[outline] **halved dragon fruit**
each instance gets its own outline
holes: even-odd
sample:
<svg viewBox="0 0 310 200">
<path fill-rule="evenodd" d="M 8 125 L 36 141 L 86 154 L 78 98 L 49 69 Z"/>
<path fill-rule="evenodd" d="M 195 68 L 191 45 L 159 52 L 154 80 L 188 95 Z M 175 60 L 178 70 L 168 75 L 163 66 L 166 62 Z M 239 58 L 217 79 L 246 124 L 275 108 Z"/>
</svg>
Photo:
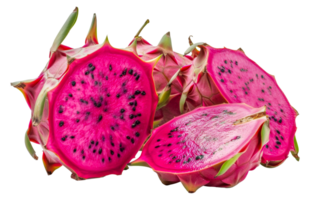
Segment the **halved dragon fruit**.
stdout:
<svg viewBox="0 0 310 200">
<path fill-rule="evenodd" d="M 245 104 L 224 104 L 220 105 L 198 108 L 193 111 L 177 117 L 165 124 L 155 129 L 150 138 L 144 147 L 141 156 L 130 164 L 151 167 L 158 175 L 163 184 L 167 185 L 179 182 L 181 181 L 184 187 L 190 192 L 194 192 L 202 186 L 231 187 L 245 179 L 249 170 L 253 170 L 259 165 L 263 147 L 268 140 L 269 136 L 269 120 L 266 114 L 266 107 L 257 108 L 253 108 Z"/>
<path fill-rule="evenodd" d="M 220 49 L 214 48 L 204 43 L 196 43 L 189 48 L 185 53 L 188 53 L 194 50 L 197 54 L 196 46 L 200 47 L 200 52 L 193 62 L 197 65 L 202 66 L 204 71 L 206 71 L 211 78 L 211 82 L 215 84 L 221 94 L 228 103 L 244 103 L 257 108 L 265 105 L 267 108 L 267 114 L 271 120 L 270 124 L 271 128 L 269 143 L 264 148 L 262 160 L 262 164 L 267 167 L 274 167 L 280 165 L 287 158 L 290 151 L 295 158 L 299 161 L 298 152 L 298 145 L 295 137 L 296 127 L 295 119 L 298 113 L 290 104 L 278 85 L 274 77 L 266 72 L 253 61 L 248 58 L 242 49 L 234 50 L 224 48 Z"/>
<path fill-rule="evenodd" d="M 27 148 L 33 157 L 37 158 L 30 142 L 40 143 L 43 149 L 43 162 L 48 174 L 52 174 L 54 170 L 64 164 L 72 173 L 72 178 L 79 179 L 84 179 L 100 177 L 112 174 L 121 174 L 124 169 L 137 152 L 150 132 L 158 99 L 152 77 L 152 68 L 160 58 L 147 62 L 143 61 L 131 51 L 136 46 L 136 41 L 126 50 L 113 48 L 106 39 L 103 45 L 98 45 L 96 34 L 96 19 L 95 15 L 85 44 L 82 48 L 74 49 L 60 45 L 76 21 L 78 14 L 77 7 L 69 17 L 57 36 L 51 49 L 49 62 L 37 80 L 16 82 L 11 85 L 22 91 L 32 111 L 32 118 L 25 139 Z"/>
</svg>

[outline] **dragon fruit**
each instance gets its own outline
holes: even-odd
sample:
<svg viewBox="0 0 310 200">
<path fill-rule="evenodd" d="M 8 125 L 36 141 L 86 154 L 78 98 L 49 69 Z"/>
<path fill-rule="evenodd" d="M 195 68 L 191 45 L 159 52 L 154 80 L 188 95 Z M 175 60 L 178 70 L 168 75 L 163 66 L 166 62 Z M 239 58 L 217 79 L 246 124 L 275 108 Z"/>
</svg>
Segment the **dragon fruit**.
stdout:
<svg viewBox="0 0 310 200">
<path fill-rule="evenodd" d="M 269 142 L 264 147 L 261 165 L 268 167 L 274 167 L 279 165 L 285 161 L 290 151 L 295 158 L 299 161 L 298 152 L 298 144 L 295 136 L 296 128 L 295 118 L 299 114 L 291 105 L 277 84 L 274 77 L 266 72 L 253 61 L 248 58 L 241 48 L 236 51 L 225 48 L 221 49 L 214 48 L 204 43 L 197 43 L 193 45 L 185 52 L 186 54 L 194 50 L 197 54 L 196 46 L 200 47 L 200 52 L 193 62 L 203 67 L 203 70 L 207 72 L 211 79 L 227 102 L 232 103 L 245 103 L 256 108 L 265 105 L 267 108 L 267 114 L 271 120 L 270 124 L 271 128 Z"/>
<path fill-rule="evenodd" d="M 50 52 L 50 58 L 46 67 L 37 79 L 29 81 L 23 81 L 12 83 L 12 85 L 22 91 L 32 112 L 32 117 L 25 138 L 26 147 L 32 156 L 37 159 L 35 152 L 31 145 L 31 142 L 39 143 L 43 149 L 43 162 L 48 174 L 52 174 L 54 170 L 63 165 L 73 173 L 71 177 L 78 180 L 83 179 L 102 177 L 111 174 L 120 175 L 137 152 L 150 132 L 152 125 L 158 99 L 152 77 L 152 68 L 160 58 L 146 62 L 142 61 L 135 53 L 136 40 L 132 45 L 125 50 L 112 48 L 107 38 L 103 45 L 98 45 L 96 29 L 97 20 L 95 15 L 84 46 L 76 49 L 72 49 L 61 44 L 75 23 L 78 15 L 77 7 L 66 21 L 56 38 Z"/>
<path fill-rule="evenodd" d="M 220 105 L 199 108 L 175 118 L 169 122 L 155 129 L 143 149 L 141 156 L 130 164 L 134 166 L 147 166 L 152 168 L 158 175 L 163 184 L 167 185 L 176 183 L 181 181 L 188 192 L 194 192 L 202 186 L 229 187 L 234 186 L 245 179 L 249 170 L 253 170 L 259 165 L 263 147 L 268 140 L 269 136 L 269 120 L 266 114 L 266 107 L 257 108 L 253 108 L 245 104 L 224 104 Z"/>
<path fill-rule="evenodd" d="M 158 110 L 156 116 L 162 116 L 154 119 L 157 125 L 163 124 L 178 115 L 166 115 L 167 111 L 167 107 L 166 106 L 170 100 L 179 98 L 183 90 L 182 85 L 177 81 L 173 75 L 184 66 L 192 64 L 192 58 L 189 56 L 184 56 L 180 54 L 173 51 L 171 38 L 169 32 L 164 35 L 157 46 L 153 46 L 148 42 L 141 36 L 139 36 L 144 27 L 150 22 L 147 20 L 135 36 L 133 41 L 129 44 L 131 45 L 135 39 L 137 42 L 137 52 L 140 58 L 144 60 L 148 60 L 153 59 L 159 56 L 159 55 L 163 55 L 154 68 L 153 75 L 157 93 L 159 94 L 159 100 L 157 108 Z M 179 111 L 175 110 L 175 114 Z"/>
</svg>

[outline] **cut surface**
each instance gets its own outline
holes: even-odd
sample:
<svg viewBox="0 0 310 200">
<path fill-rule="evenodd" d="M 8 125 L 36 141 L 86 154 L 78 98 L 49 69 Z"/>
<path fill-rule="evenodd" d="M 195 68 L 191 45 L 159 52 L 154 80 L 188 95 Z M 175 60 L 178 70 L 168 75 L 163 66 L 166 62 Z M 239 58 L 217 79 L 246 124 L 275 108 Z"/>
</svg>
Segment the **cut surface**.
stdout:
<svg viewBox="0 0 310 200">
<path fill-rule="evenodd" d="M 265 146 L 263 158 L 268 161 L 269 160 L 275 161 L 278 160 L 282 160 L 286 158 L 293 144 L 293 140 L 296 129 L 295 117 L 296 117 L 295 113 L 284 94 L 278 86 L 273 76 L 267 73 L 251 60 L 246 57 L 241 51 L 235 51 L 228 49 L 215 49 L 211 47 L 208 47 L 209 51 L 207 70 L 223 96 L 229 103 L 245 103 L 254 107 L 260 107 L 266 105 L 267 109 L 266 113 L 270 118 L 270 138 L 269 143 Z"/>
<path fill-rule="evenodd" d="M 258 113 L 264 112 L 266 108 L 259 108 L 255 109 L 244 104 L 231 104 L 229 105 L 220 105 L 210 107 L 198 108 L 193 111 L 178 117 L 154 130 L 152 136 L 145 146 L 140 158 L 146 162 L 156 171 L 161 171 L 175 173 L 182 173 L 191 172 L 212 166 L 227 160 L 231 158 L 245 148 L 260 127 L 266 120 L 265 114 L 254 120 L 236 125 L 234 123 L 243 118 Z"/>
<path fill-rule="evenodd" d="M 105 175 L 110 171 L 121 171 L 139 149 L 149 132 L 156 105 L 156 95 L 154 85 L 152 82 L 150 67 L 132 54 L 125 51 L 112 49 L 111 47 L 104 47 L 96 52 L 84 58 L 73 61 L 69 66 L 69 70 L 65 77 L 57 88 L 49 96 L 51 117 L 50 126 L 52 130 L 49 139 L 49 147 L 72 169 L 81 177 L 85 178 L 96 177 Z M 119 168 L 123 168 L 120 170 L 115 170 Z"/>
</svg>

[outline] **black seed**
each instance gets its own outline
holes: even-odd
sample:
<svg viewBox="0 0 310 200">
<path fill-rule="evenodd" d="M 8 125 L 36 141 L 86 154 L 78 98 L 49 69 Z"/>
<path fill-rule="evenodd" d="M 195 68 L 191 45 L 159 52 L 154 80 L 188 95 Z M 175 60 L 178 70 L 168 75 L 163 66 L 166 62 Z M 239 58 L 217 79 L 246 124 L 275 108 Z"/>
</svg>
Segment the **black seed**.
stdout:
<svg viewBox="0 0 310 200">
<path fill-rule="evenodd" d="M 94 75 L 92 74 L 91 73 L 91 78 L 94 79 Z"/>
<path fill-rule="evenodd" d="M 128 139 L 130 139 L 130 136 L 125 137 Z"/>
<path fill-rule="evenodd" d="M 61 122 L 60 120 L 59 125 L 61 128 L 64 124 L 64 122 L 62 121 Z"/>
<path fill-rule="evenodd" d="M 276 140 L 278 140 L 280 139 L 276 136 L 275 135 Z"/>
<path fill-rule="evenodd" d="M 174 135 L 170 135 L 169 138 L 172 138 L 173 136 Z"/>
<path fill-rule="evenodd" d="M 238 65 L 238 63 L 239 62 L 235 61 L 235 64 Z"/>
<path fill-rule="evenodd" d="M 120 119 L 124 119 L 124 116 L 122 115 L 121 114 Z"/>
<path fill-rule="evenodd" d="M 159 154 L 158 157 L 162 157 L 162 154 Z"/>
<path fill-rule="evenodd" d="M 91 72 L 87 71 L 86 70 L 85 75 L 87 75 Z"/>
<path fill-rule="evenodd" d="M 128 104 L 132 106 L 133 104 L 134 106 L 134 102 L 129 102 Z"/>
<path fill-rule="evenodd" d="M 282 111 L 284 110 L 280 109 L 281 112 L 284 112 Z"/>
<path fill-rule="evenodd" d="M 106 161 L 104 160 L 106 159 L 102 158 L 102 162 Z"/>
<path fill-rule="evenodd" d="M 110 97 L 110 94 L 108 92 L 107 97 Z"/>
<path fill-rule="evenodd" d="M 100 143 L 97 141 L 95 145 L 96 146 Z"/>
<path fill-rule="evenodd" d="M 141 121 L 137 120 L 135 122 L 137 125 L 141 123 L 139 122 Z"/>
<path fill-rule="evenodd" d="M 95 66 L 92 66 L 90 69 L 90 71 L 94 71 L 95 70 Z"/>
<path fill-rule="evenodd" d="M 75 86 L 76 84 L 75 80 L 74 82 L 73 80 L 71 83 L 72 86 Z"/>
<path fill-rule="evenodd" d="M 187 162 L 190 162 L 191 160 L 191 158 L 188 158 Z"/>
<path fill-rule="evenodd" d="M 279 149 L 278 148 L 280 147 L 276 145 L 275 144 L 275 148 Z"/>
<path fill-rule="evenodd" d="M 61 107 L 58 112 L 61 113 L 63 113 L 63 109 Z"/>
<path fill-rule="evenodd" d="M 125 148 L 124 147 L 120 147 L 120 151 L 123 152 Z"/>
<path fill-rule="evenodd" d="M 134 95 L 130 95 L 129 98 L 130 99 L 135 99 L 135 96 Z"/>
<path fill-rule="evenodd" d="M 204 156 L 205 155 L 199 155 L 198 157 L 197 155 L 195 159 L 197 160 L 201 160 Z"/>
<path fill-rule="evenodd" d="M 111 161 L 111 159 L 112 158 L 108 157 L 109 161 Z"/>
<path fill-rule="evenodd" d="M 76 150 L 76 149 L 74 149 L 73 151 L 75 154 Z"/>
<path fill-rule="evenodd" d="M 136 123 L 133 123 L 131 127 L 133 128 L 136 127 Z"/>
<path fill-rule="evenodd" d="M 231 75 L 231 70 L 229 69 L 228 70 L 228 71 Z"/>
<path fill-rule="evenodd" d="M 137 109 L 134 107 L 133 106 L 132 111 L 135 111 Z"/>
<path fill-rule="evenodd" d="M 85 157 L 85 156 L 82 157 L 84 161 Z"/>
<path fill-rule="evenodd" d="M 226 71 L 223 69 L 220 70 L 222 73 Z"/>
<path fill-rule="evenodd" d="M 93 153 L 96 153 L 96 149 L 95 150 L 94 148 Z"/>
<path fill-rule="evenodd" d="M 90 115 L 90 112 L 86 112 L 86 115 Z"/>
<path fill-rule="evenodd" d="M 94 142 L 95 141 L 91 140 L 91 144 L 94 144 Z"/>
<path fill-rule="evenodd" d="M 65 136 L 60 139 L 63 141 L 65 141 L 67 137 Z"/>
<path fill-rule="evenodd" d="M 178 139 L 179 138 L 183 135 L 178 135 Z"/>
<path fill-rule="evenodd" d="M 284 140 L 283 136 L 280 136 L 282 140 Z"/>
<path fill-rule="evenodd" d="M 98 154 L 101 154 L 102 153 L 102 149 L 100 148 L 98 152 Z"/>
<path fill-rule="evenodd" d="M 281 145 L 281 142 L 280 141 L 276 141 L 276 144 Z"/>
<path fill-rule="evenodd" d="M 137 101 L 136 102 L 135 100 L 134 105 L 137 106 Z"/>
<path fill-rule="evenodd" d="M 68 97 L 66 97 L 65 100 L 68 101 Z"/>
<path fill-rule="evenodd" d="M 105 79 L 108 80 L 108 76 L 106 76 Z"/>
<path fill-rule="evenodd" d="M 134 76 L 137 76 L 137 73 L 135 73 Z"/>
<path fill-rule="evenodd" d="M 131 69 L 127 72 L 131 75 L 133 74 L 133 70 Z"/>
<path fill-rule="evenodd" d="M 105 136 L 102 136 L 102 141 L 105 141 Z"/>
<path fill-rule="evenodd" d="M 180 161 L 180 159 L 178 159 L 177 158 L 176 163 L 179 163 Z"/>
<path fill-rule="evenodd" d="M 119 98 L 120 96 L 120 94 L 117 94 L 116 97 Z"/>
<path fill-rule="evenodd" d="M 96 82 L 93 84 L 98 85 L 98 81 L 94 81 Z"/>
<path fill-rule="evenodd" d="M 112 126 L 111 127 L 111 128 L 114 132 L 115 128 Z"/>
<path fill-rule="evenodd" d="M 261 74 L 261 78 L 264 78 L 263 74 L 262 76 Z"/>
<path fill-rule="evenodd" d="M 230 90 L 231 93 L 234 93 L 232 92 L 234 91 Z"/>
<path fill-rule="evenodd" d="M 74 136 L 70 136 L 71 139 L 74 139 L 76 137 Z"/>
<path fill-rule="evenodd" d="M 137 116 L 141 116 L 141 113 L 138 113 Z"/>
<path fill-rule="evenodd" d="M 138 80 L 139 80 L 140 76 L 141 75 L 137 75 L 135 79 Z"/>
<path fill-rule="evenodd" d="M 141 91 L 137 90 L 135 91 L 135 95 L 137 95 L 141 93 Z"/>
<path fill-rule="evenodd" d="M 158 139 L 157 142 L 161 141 L 161 139 Z"/>
<path fill-rule="evenodd" d="M 171 159 L 176 159 L 176 156 L 175 156 Z M 171 153 L 171 155 L 172 155 L 172 154 Z"/>
<path fill-rule="evenodd" d="M 117 154 L 118 158 L 120 157 L 120 154 Z"/>
<path fill-rule="evenodd" d="M 116 145 L 112 142 L 111 141 L 111 146 L 115 147 L 114 146 Z"/>
<path fill-rule="evenodd" d="M 271 85 L 270 87 L 269 85 L 269 89 L 272 89 Z"/>
<path fill-rule="evenodd" d="M 246 96 L 248 93 L 246 90 L 245 92 Z"/>
<path fill-rule="evenodd" d="M 107 108 L 106 109 L 105 107 L 104 112 L 107 112 Z"/>
<path fill-rule="evenodd" d="M 134 117 L 133 113 L 132 115 L 131 113 L 129 116 L 130 119 L 133 119 Z"/>
<path fill-rule="evenodd" d="M 70 92 L 68 96 L 70 97 L 74 97 L 73 96 Z"/>
<path fill-rule="evenodd" d="M 170 142 L 167 146 L 168 146 L 168 147 L 172 145 Z"/>
<path fill-rule="evenodd" d="M 91 147 L 91 145 L 89 145 L 89 150 Z"/>
<path fill-rule="evenodd" d="M 269 145 L 264 146 L 267 148 L 269 148 Z"/>
<path fill-rule="evenodd" d="M 121 109 L 120 112 L 123 113 L 126 111 L 123 109 Z"/>
<path fill-rule="evenodd" d="M 109 68 L 110 72 L 112 70 L 112 66 L 110 64 Z"/>
<path fill-rule="evenodd" d="M 224 60 L 224 63 L 227 64 L 227 60 Z"/>
<path fill-rule="evenodd" d="M 218 74 L 221 76 L 221 75 L 220 71 Z"/>
<path fill-rule="evenodd" d="M 113 155 L 114 155 L 114 151 L 112 150 L 110 150 L 110 154 Z"/>
<path fill-rule="evenodd" d="M 127 69 L 124 69 L 122 73 L 124 75 L 126 75 L 127 71 Z"/>
<path fill-rule="evenodd" d="M 81 153 L 84 154 L 84 150 L 82 150 Z"/>
<path fill-rule="evenodd" d="M 224 82 L 224 80 L 222 79 L 219 81 Z"/>
<path fill-rule="evenodd" d="M 282 123 L 282 118 L 280 118 L 279 121 L 279 123 Z"/>
<path fill-rule="evenodd" d="M 137 131 L 135 134 L 136 137 L 139 137 L 140 135 L 139 131 L 138 133 Z"/>
<path fill-rule="evenodd" d="M 103 117 L 101 116 L 103 115 L 99 115 L 99 117 L 97 121 L 97 123 L 101 121 Z"/>
<path fill-rule="evenodd" d="M 134 139 L 132 137 L 131 142 L 132 143 L 134 143 Z"/>
<path fill-rule="evenodd" d="M 144 95 L 147 93 L 144 91 L 142 91 L 141 94 Z"/>
<path fill-rule="evenodd" d="M 266 91 L 262 90 L 263 93 Z"/>
</svg>

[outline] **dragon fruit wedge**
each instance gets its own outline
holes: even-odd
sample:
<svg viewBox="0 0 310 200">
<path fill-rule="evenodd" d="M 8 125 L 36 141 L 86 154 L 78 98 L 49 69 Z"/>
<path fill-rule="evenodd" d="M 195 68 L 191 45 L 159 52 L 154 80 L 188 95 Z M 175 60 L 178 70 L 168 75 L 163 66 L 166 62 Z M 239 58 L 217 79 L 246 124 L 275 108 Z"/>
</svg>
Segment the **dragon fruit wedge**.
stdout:
<svg viewBox="0 0 310 200">
<path fill-rule="evenodd" d="M 211 80 L 216 86 L 221 94 L 228 103 L 244 103 L 257 108 L 265 105 L 268 108 L 266 112 L 270 119 L 270 125 L 271 129 L 269 142 L 264 146 L 263 153 L 261 164 L 267 167 L 274 167 L 279 165 L 285 161 L 290 151 L 295 158 L 299 161 L 298 152 L 298 146 L 295 135 L 296 129 L 296 124 L 295 119 L 298 113 L 290 104 L 278 85 L 274 77 L 266 72 L 253 61 L 248 58 L 242 49 L 234 50 L 223 48 L 214 48 L 204 43 L 195 43 L 184 53 L 186 54 L 192 51 L 198 47 L 200 47 L 200 52 L 193 62 L 197 62 L 201 65 L 211 78 Z"/>
<path fill-rule="evenodd" d="M 158 175 L 163 184 L 167 185 L 176 183 L 181 181 L 188 192 L 194 192 L 202 186 L 229 187 L 234 186 L 245 179 L 249 170 L 253 170 L 259 165 L 262 153 L 262 149 L 269 137 L 269 120 L 266 114 L 266 107 L 257 108 L 253 108 L 245 104 L 224 104 L 220 105 L 199 108 L 175 118 L 169 122 L 155 129 L 150 138 L 144 147 L 141 155 L 138 159 L 132 162 L 131 165 L 146 166 L 151 167 Z"/>
<path fill-rule="evenodd" d="M 78 180 L 83 179 L 102 177 L 111 174 L 121 174 L 124 169 L 140 148 L 153 126 L 153 120 L 158 99 L 152 77 L 152 70 L 159 58 L 146 62 L 142 60 L 135 54 L 136 41 L 129 47 L 125 49 L 116 49 L 111 46 L 107 38 L 102 45 L 97 44 L 96 21 L 95 15 L 84 47 L 72 49 L 61 44 L 77 20 L 78 12 L 77 7 L 66 21 L 57 36 L 51 49 L 48 63 L 37 79 L 29 81 L 23 81 L 12 83 L 12 85 L 22 91 L 32 112 L 31 120 L 25 138 L 26 147 L 31 155 L 37 160 L 37 157 L 32 147 L 31 142 L 39 143 L 43 149 L 43 162 L 48 174 L 52 174 L 54 170 L 63 165 L 73 173 L 71 177 Z"/>
</svg>

